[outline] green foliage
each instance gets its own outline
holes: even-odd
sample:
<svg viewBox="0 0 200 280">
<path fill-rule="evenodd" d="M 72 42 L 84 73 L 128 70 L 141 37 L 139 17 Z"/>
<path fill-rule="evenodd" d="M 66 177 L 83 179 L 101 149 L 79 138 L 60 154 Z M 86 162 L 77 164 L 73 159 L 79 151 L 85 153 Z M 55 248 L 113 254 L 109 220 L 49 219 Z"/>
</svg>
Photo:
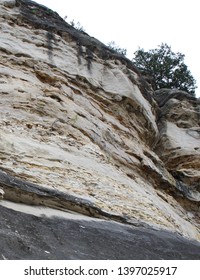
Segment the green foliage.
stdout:
<svg viewBox="0 0 200 280">
<path fill-rule="evenodd" d="M 36 8 L 32 8 L 31 10 L 33 14 L 36 14 L 38 11 L 38 9 Z"/>
<path fill-rule="evenodd" d="M 50 9 L 47 9 L 47 14 L 52 15 L 55 13 Z"/>
<path fill-rule="evenodd" d="M 152 49 L 148 51 L 144 51 L 144 49 L 140 48 L 134 53 L 135 57 L 134 56 L 133 61 L 143 75 L 147 76 L 151 83 L 154 90 L 162 88 L 179 89 L 187 92 L 193 96 L 195 96 L 195 91 L 196 85 L 195 87 L 196 82 L 188 68 L 184 63 L 184 57 L 186 56 L 180 53 L 176 53 L 172 52 L 171 47 L 166 44 L 162 43 L 157 49 Z"/>
<path fill-rule="evenodd" d="M 108 47 L 113 50 L 122 55 L 126 56 L 127 50 L 128 49 L 122 48 L 121 48 L 117 45 L 116 44 L 114 41 L 112 41 L 108 43 Z"/>
</svg>

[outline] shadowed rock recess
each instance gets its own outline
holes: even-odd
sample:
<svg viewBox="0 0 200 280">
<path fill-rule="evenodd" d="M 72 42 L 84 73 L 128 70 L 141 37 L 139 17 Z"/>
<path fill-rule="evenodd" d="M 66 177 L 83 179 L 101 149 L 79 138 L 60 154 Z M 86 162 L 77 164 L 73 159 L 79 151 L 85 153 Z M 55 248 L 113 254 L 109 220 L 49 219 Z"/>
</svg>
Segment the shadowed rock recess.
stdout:
<svg viewBox="0 0 200 280">
<path fill-rule="evenodd" d="M 0 241 L 0 259 L 132 259 L 200 259 L 200 101 L 183 91 L 164 89 L 154 92 L 130 60 L 112 50 L 86 33 L 76 30 L 51 10 L 32 1 L 18 0 L 0 0 L 0 190 Z"/>
</svg>

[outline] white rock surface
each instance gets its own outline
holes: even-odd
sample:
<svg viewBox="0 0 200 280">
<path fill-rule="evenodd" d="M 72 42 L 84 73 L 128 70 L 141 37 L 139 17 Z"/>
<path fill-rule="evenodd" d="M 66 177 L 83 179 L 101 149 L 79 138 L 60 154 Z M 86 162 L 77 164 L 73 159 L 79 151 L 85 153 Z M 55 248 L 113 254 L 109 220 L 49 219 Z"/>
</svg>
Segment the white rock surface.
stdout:
<svg viewBox="0 0 200 280">
<path fill-rule="evenodd" d="M 1 33 L 0 62 L 0 169 L 16 177 L 46 188 L 58 190 L 92 202 L 95 206 L 112 215 L 127 217 L 129 221 L 139 221 L 155 227 L 176 231 L 190 238 L 200 239 L 199 228 L 195 218 L 188 217 L 188 209 L 173 197 L 173 192 L 176 192 L 176 180 L 169 172 L 163 162 L 153 150 L 159 139 L 159 135 L 156 120 L 156 112 L 158 108 L 155 101 L 150 102 L 145 97 L 140 88 L 140 76 L 119 57 L 112 55 L 107 59 L 103 59 L 97 50 L 92 52 L 92 59 L 88 62 L 88 54 L 89 47 L 83 45 L 81 55 L 77 43 L 77 39 L 62 31 L 62 35 L 50 30 L 42 24 L 39 20 L 54 21 L 42 7 L 27 2 L 28 15 L 29 19 L 25 19 L 24 5 L 10 6 L 0 5 L 0 29 Z M 172 122 L 167 122 L 167 129 L 170 143 L 179 140 L 174 136 L 177 126 Z M 198 138 L 188 145 L 188 140 L 184 138 L 189 148 L 198 145 Z M 180 134 L 180 138 L 189 136 L 185 134 Z M 168 193 L 165 189 L 175 190 Z M 88 42 L 92 40 L 85 35 Z M 15 192 L 13 188 L 13 201 L 15 196 Z M 33 12 L 36 8 L 38 13 Z"/>
<path fill-rule="evenodd" d="M 3 189 L 0 188 L 0 199 L 3 199 L 5 192 L 4 193 Z"/>
<path fill-rule="evenodd" d="M 156 92 L 158 97 L 164 93 L 166 97 L 166 102 L 164 102 L 161 109 L 160 124 L 159 123 L 160 131 L 160 139 L 157 145 L 156 151 L 165 164 L 168 170 L 173 172 L 174 177 L 178 179 L 181 184 L 189 190 L 191 198 L 197 201 L 200 201 L 200 194 L 199 190 L 200 182 L 200 104 L 199 100 L 189 96 L 185 93 L 180 91 L 160 90 Z"/>
</svg>

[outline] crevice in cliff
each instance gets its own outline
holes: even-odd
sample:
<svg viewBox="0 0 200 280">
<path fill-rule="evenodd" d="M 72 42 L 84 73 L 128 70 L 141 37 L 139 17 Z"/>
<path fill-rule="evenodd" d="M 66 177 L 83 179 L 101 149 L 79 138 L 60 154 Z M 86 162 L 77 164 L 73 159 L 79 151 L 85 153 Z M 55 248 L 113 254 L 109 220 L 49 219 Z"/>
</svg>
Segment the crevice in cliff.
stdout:
<svg viewBox="0 0 200 280">
<path fill-rule="evenodd" d="M 56 39 L 54 35 L 51 31 L 47 31 L 46 35 L 47 41 L 48 52 L 48 56 L 50 63 L 54 64 L 53 55 L 53 42 L 56 46 L 57 42 Z"/>
</svg>

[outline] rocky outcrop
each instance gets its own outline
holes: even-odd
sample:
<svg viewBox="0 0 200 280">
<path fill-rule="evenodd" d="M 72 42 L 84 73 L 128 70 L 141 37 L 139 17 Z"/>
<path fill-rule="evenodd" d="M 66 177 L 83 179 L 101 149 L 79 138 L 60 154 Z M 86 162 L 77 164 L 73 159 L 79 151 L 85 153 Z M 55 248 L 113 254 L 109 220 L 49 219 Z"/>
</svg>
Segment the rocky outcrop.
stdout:
<svg viewBox="0 0 200 280">
<path fill-rule="evenodd" d="M 52 207 L 64 211 L 68 209 L 91 216 L 105 218 L 144 227 L 153 227 L 179 233 L 189 238 L 200 240 L 199 214 L 199 102 L 182 92 L 167 93 L 163 99 L 163 91 L 154 93 L 135 67 L 128 59 L 116 53 L 84 32 L 80 32 L 69 25 L 51 10 L 32 1 L 19 0 L 11 1 L 0 1 L 0 26 L 1 32 L 0 57 L 0 104 L 1 108 L 0 125 L 0 186 L 5 193 L 3 199 L 21 203 Z"/>
<path fill-rule="evenodd" d="M 200 216 L 199 212 L 200 192 L 200 100 L 193 97 L 182 91 L 176 90 L 162 89 L 157 91 L 155 97 L 160 107 L 160 111 L 158 121 L 159 132 L 160 136 L 155 150 L 159 157 L 164 163 L 167 169 L 176 180 L 176 188 L 183 193 L 183 198 L 176 198 L 180 203 L 184 204 L 184 208 L 192 210 L 189 215 L 194 217 L 199 224 Z M 193 204 L 189 202 L 193 200 Z"/>
<path fill-rule="evenodd" d="M 159 140 L 156 146 L 156 152 L 164 163 L 166 167 L 175 178 L 179 187 L 183 191 L 185 196 L 194 201 L 200 201 L 200 159 L 200 101 L 193 97 L 182 91 L 163 89 L 156 91 L 156 99 L 160 107 L 160 111 L 158 124 L 160 132 Z"/>
<path fill-rule="evenodd" d="M 192 241 L 184 238 L 179 235 L 161 230 L 146 229 L 139 227 L 136 228 L 132 226 L 105 220 L 93 218 L 70 212 L 65 212 L 45 207 L 41 208 L 4 201 L 0 206 L 1 219 L 0 220 L 0 260 L 7 259 L 40 260 L 44 259 L 51 260 L 92 260 L 128 260 L 136 260 L 140 259 L 145 260 L 149 259 L 160 260 L 166 259 L 171 260 L 177 259 L 182 260 L 200 260 L 200 243 L 196 241 Z"/>
</svg>

